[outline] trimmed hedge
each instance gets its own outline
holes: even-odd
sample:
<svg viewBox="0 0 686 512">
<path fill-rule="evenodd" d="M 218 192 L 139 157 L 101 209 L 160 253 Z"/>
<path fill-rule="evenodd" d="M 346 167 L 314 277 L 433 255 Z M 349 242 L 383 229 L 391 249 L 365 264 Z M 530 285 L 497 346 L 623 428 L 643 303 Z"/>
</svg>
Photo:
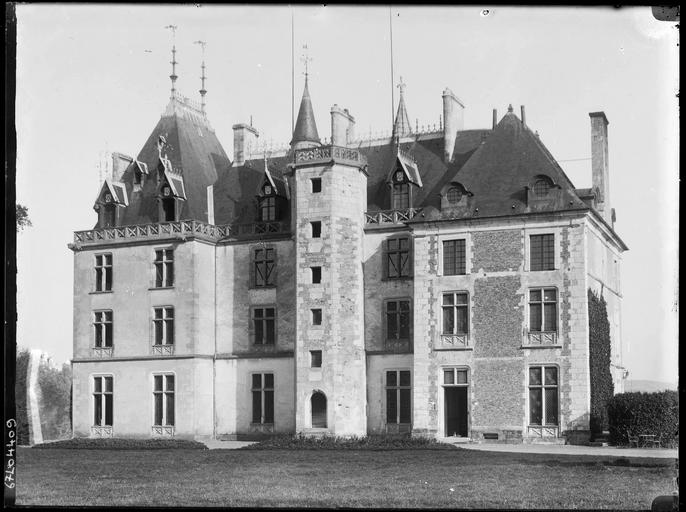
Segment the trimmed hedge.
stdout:
<svg viewBox="0 0 686 512">
<path fill-rule="evenodd" d="M 282 435 L 275 435 L 258 443 L 239 448 L 245 450 L 265 450 L 276 449 L 299 450 L 391 450 L 414 449 L 445 450 L 457 449 L 454 445 L 440 442 L 432 438 L 413 438 L 409 434 L 400 436 L 378 435 L 373 435 L 362 437 L 343 438 L 334 436 L 310 437 L 299 434 L 295 435 L 286 434 Z"/>
<path fill-rule="evenodd" d="M 661 392 L 651 393 L 634 392 L 615 395 L 608 403 L 610 443 L 616 445 L 628 445 L 628 431 L 633 435 L 648 434 L 654 434 L 661 437 L 663 447 L 678 446 L 679 408 L 678 392 L 669 390 Z"/>
<path fill-rule="evenodd" d="M 189 440 L 156 438 L 157 439 L 136 439 L 114 438 L 74 438 L 71 439 L 35 445 L 32 449 L 92 449 L 115 450 L 145 450 L 168 449 L 208 449 L 204 444 L 196 441 Z"/>
</svg>

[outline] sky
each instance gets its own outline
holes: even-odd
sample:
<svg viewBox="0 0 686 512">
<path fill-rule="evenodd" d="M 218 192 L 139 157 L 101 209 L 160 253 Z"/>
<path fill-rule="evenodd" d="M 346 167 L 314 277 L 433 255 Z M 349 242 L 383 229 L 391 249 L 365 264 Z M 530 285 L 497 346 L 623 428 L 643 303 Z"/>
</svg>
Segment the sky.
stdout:
<svg viewBox="0 0 686 512">
<path fill-rule="evenodd" d="M 58 363 L 72 358 L 73 256 L 67 246 L 76 230 L 91 229 L 97 221 L 93 206 L 100 184 L 100 163 L 107 150 L 137 155 L 169 101 L 172 33 L 165 26 L 176 25 L 178 91 L 199 100 L 201 46 L 194 41 L 206 41 L 207 114 L 228 156 L 233 152 L 232 124 L 252 121 L 262 140 L 281 145 L 290 141 L 292 117 L 292 43 L 295 50 L 295 107 L 299 102 L 304 81 L 301 57 L 305 43 L 309 57 L 309 86 L 320 136 L 330 137 L 330 107 L 336 103 L 356 117 L 356 134 L 389 132 L 398 95 L 396 85 L 402 75 L 408 113 L 413 126 L 438 125 L 442 109 L 441 92 L 448 86 L 465 104 L 465 129 L 490 128 L 493 108 L 501 119 L 509 104 L 526 106 L 527 119 L 578 189 L 591 186 L 591 142 L 589 112 L 604 111 L 609 121 L 610 197 L 617 214 L 616 231 L 629 247 L 622 260 L 622 352 L 630 379 L 678 381 L 677 267 L 678 263 L 678 32 L 673 23 L 655 21 L 649 7 L 620 8 L 424 7 L 285 6 L 17 4 L 16 126 L 17 130 L 17 201 L 28 207 L 32 226 L 17 235 L 18 345 L 45 351 Z M 391 75 L 391 25 L 393 80 Z"/>
</svg>

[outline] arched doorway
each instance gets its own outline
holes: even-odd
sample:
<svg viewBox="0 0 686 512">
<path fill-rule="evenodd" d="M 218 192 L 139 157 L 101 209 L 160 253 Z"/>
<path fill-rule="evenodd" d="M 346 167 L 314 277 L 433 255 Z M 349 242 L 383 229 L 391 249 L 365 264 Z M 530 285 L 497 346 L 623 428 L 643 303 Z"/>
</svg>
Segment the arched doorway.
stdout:
<svg viewBox="0 0 686 512">
<path fill-rule="evenodd" d="M 317 391 L 312 394 L 311 401 L 312 428 L 327 428 L 327 400 L 325 395 L 321 391 Z"/>
</svg>

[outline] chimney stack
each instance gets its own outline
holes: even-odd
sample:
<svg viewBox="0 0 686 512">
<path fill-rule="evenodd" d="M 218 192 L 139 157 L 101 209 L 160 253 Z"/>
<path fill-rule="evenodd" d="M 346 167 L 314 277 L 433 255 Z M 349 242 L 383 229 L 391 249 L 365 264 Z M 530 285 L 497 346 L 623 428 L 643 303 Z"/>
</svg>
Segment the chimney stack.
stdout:
<svg viewBox="0 0 686 512">
<path fill-rule="evenodd" d="M 588 113 L 591 120 L 592 181 L 593 189 L 597 192 L 596 203 L 596 209 L 611 226 L 613 222 L 609 194 L 609 175 L 608 140 L 608 131 L 607 127 L 609 123 L 603 111 Z"/>
<path fill-rule="evenodd" d="M 259 132 L 251 125 L 242 123 L 233 125 L 234 137 L 233 166 L 235 167 L 244 165 L 245 161 L 250 158 L 251 153 L 257 151 L 257 139 L 259 136 Z"/>
<path fill-rule="evenodd" d="M 346 147 L 354 138 L 354 131 L 355 121 L 354 117 L 350 115 L 348 109 L 342 109 L 335 103 L 331 108 L 331 144 L 334 145 Z"/>
<path fill-rule="evenodd" d="M 497 109 L 493 109 L 492 124 L 492 128 L 494 131 L 497 125 Z"/>
<path fill-rule="evenodd" d="M 455 95 L 450 89 L 446 87 L 442 94 L 443 104 L 443 116 L 444 124 L 443 128 L 444 138 L 444 157 L 446 162 L 450 162 L 452 158 L 455 144 L 456 133 L 463 130 L 464 122 L 464 105 Z"/>
<path fill-rule="evenodd" d="M 521 113 L 521 120 L 522 124 L 526 126 L 526 125 L 525 106 L 521 105 L 520 107 Z"/>
</svg>

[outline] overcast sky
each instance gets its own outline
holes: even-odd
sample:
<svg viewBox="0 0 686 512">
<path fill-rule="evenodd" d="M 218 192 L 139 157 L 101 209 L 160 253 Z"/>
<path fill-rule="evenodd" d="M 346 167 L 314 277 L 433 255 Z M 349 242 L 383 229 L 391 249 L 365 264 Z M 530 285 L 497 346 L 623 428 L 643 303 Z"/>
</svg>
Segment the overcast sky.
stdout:
<svg viewBox="0 0 686 512">
<path fill-rule="evenodd" d="M 609 119 L 610 200 L 617 213 L 616 231 L 629 247 L 622 262 L 623 321 L 622 325 L 624 361 L 632 379 L 677 380 L 676 288 L 678 208 L 678 53 L 676 24 L 655 21 L 649 8 L 492 8 L 485 16 L 482 7 L 392 7 L 394 73 L 406 83 L 406 106 L 413 126 L 438 124 L 442 106 L 441 91 L 449 86 L 465 105 L 465 128 L 490 128 L 493 107 L 502 118 L 509 103 L 526 106 L 527 124 L 534 129 L 578 188 L 591 186 L 589 112 L 603 110 Z M 199 98 L 201 49 L 194 41 L 206 40 L 207 114 L 228 155 L 232 156 L 232 124 L 252 121 L 263 139 L 284 145 L 291 136 L 291 10 L 287 7 L 83 5 L 17 5 L 17 201 L 28 206 L 33 226 L 18 235 L 18 345 L 42 349 L 59 362 L 72 358 L 73 259 L 67 247 L 75 230 L 91 229 L 96 221 L 93 205 L 98 191 L 100 154 L 107 149 L 136 156 L 162 114 L 169 97 L 171 33 L 163 27 L 177 24 L 178 90 L 189 97 Z M 330 137 L 329 109 L 335 102 L 355 115 L 357 135 L 390 130 L 392 121 L 389 22 L 388 7 L 294 7 L 296 67 L 295 82 L 296 109 L 302 92 L 302 44 L 308 45 L 310 58 L 310 89 L 320 136 Z"/>
</svg>

